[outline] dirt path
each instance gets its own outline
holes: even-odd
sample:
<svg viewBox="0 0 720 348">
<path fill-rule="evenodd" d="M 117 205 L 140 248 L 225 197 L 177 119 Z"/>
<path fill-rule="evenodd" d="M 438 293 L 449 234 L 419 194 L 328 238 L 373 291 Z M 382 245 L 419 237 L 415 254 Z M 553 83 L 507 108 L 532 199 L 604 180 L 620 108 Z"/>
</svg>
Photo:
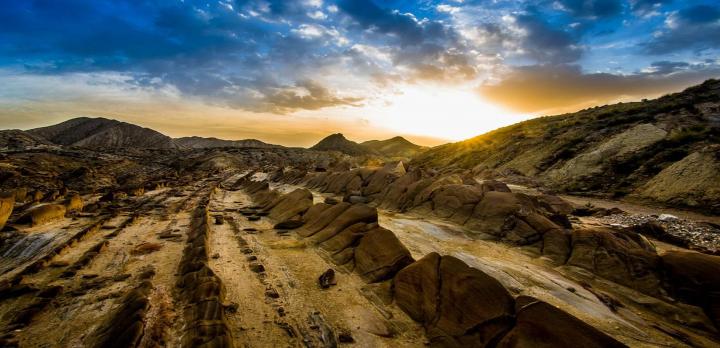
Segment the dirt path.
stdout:
<svg viewBox="0 0 720 348">
<path fill-rule="evenodd" d="M 235 210 L 253 205 L 243 192 L 219 191 L 211 205 L 211 214 L 225 216 L 225 224 L 213 225 L 211 237 L 212 253 L 217 253 L 218 258 L 211 261 L 211 266 L 223 280 L 227 288 L 226 300 L 238 304 L 237 315 L 230 314 L 229 319 L 233 333 L 241 345 L 253 347 L 303 346 L 312 347 L 332 346 L 337 343 L 333 336 L 342 333 L 350 334 L 359 347 L 420 347 L 425 340 L 422 328 L 396 309 L 370 300 L 372 292 L 357 275 L 337 269 L 337 285 L 326 290 L 319 288 L 318 277 L 333 266 L 320 255 L 316 248 L 308 247 L 301 241 L 290 235 L 278 235 L 272 228 L 272 223 L 266 218 L 253 222 Z M 264 269 L 258 272 L 259 264 Z"/>
</svg>

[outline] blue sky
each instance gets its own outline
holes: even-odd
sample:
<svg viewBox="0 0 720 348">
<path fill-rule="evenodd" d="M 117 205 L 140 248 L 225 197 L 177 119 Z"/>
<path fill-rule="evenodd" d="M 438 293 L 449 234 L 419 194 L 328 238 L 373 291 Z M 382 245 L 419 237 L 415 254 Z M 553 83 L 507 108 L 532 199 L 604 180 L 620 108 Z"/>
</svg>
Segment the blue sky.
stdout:
<svg viewBox="0 0 720 348">
<path fill-rule="evenodd" d="M 176 123 L 190 124 L 196 133 L 238 138 L 252 136 L 288 143 L 306 144 L 331 127 L 360 132 L 356 128 L 364 126 L 368 137 L 392 132 L 448 139 L 461 138 L 528 117 L 573 110 L 587 106 L 664 94 L 720 75 L 720 5 L 715 1 L 631 0 L 486 1 L 468 0 L 421 1 L 323 0 L 274 1 L 261 0 L 183 1 L 173 0 L 9 0 L 0 4 L 0 80 L 0 121 L 10 127 L 28 128 L 83 114 L 112 116 L 161 128 L 174 135 L 189 133 Z M 463 132 L 452 131 L 441 116 L 422 112 L 427 109 L 442 110 L 458 104 L 471 108 L 478 104 L 476 115 L 458 109 L 456 122 Z M 413 107 L 411 95 L 417 100 L 437 98 L 437 107 Z M 263 133 L 261 127 L 249 124 L 264 121 L 282 128 Z M 420 119 L 423 127 L 403 129 L 403 124 Z M 223 129 L 221 120 L 230 120 Z"/>
</svg>

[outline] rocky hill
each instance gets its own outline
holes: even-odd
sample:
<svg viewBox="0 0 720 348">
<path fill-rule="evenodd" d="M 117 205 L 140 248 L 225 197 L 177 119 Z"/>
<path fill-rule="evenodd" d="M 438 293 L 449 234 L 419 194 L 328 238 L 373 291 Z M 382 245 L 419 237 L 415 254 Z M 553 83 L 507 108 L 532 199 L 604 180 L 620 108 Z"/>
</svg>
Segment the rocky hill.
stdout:
<svg viewBox="0 0 720 348">
<path fill-rule="evenodd" d="M 439 146 L 421 154 L 411 163 L 417 166 L 449 169 L 456 168 L 475 169 L 475 173 L 502 173 L 532 177 L 544 184 L 561 191 L 619 197 L 629 196 L 714 211 L 720 210 L 720 80 L 709 80 L 702 84 L 653 100 L 591 108 L 570 114 L 538 118 L 496 130 L 465 141 Z"/>
<path fill-rule="evenodd" d="M 361 143 L 361 145 L 378 152 L 388 157 L 396 157 L 411 158 L 423 151 L 427 150 L 427 148 L 413 143 L 402 137 L 398 136 L 385 140 L 372 140 Z"/>
<path fill-rule="evenodd" d="M 154 130 L 123 122 L 104 118 L 95 118 L 79 117 L 51 126 L 33 129 L 26 132 L 41 137 L 55 144 L 91 148 L 157 148 L 172 149 L 181 147 L 173 139 Z"/>
<path fill-rule="evenodd" d="M 378 152 L 355 142 L 348 140 L 342 133 L 335 133 L 323 139 L 317 144 L 310 148 L 311 150 L 324 151 L 335 151 L 354 156 L 369 155 L 381 155 Z"/>
<path fill-rule="evenodd" d="M 17 149 L 21 149 L 39 146 L 52 146 L 52 143 L 41 137 L 25 131 L 19 130 L 2 130 L 0 133 L 0 148 Z"/>
<path fill-rule="evenodd" d="M 209 138 L 193 136 L 173 139 L 176 143 L 183 147 L 196 149 L 203 148 L 222 148 L 226 147 L 243 148 L 269 148 L 282 147 L 278 145 L 268 144 L 256 139 L 230 140 L 219 139 L 212 137 Z"/>
</svg>

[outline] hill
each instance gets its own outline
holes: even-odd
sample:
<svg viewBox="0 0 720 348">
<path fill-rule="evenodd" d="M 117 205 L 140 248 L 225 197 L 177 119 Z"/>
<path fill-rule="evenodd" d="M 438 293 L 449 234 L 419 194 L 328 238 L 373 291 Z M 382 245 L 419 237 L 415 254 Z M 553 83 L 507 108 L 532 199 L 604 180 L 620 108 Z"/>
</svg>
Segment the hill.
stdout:
<svg viewBox="0 0 720 348">
<path fill-rule="evenodd" d="M 515 173 L 538 179 L 546 185 L 565 192 L 606 195 L 621 197 L 628 195 L 668 203 L 701 208 L 716 211 L 720 211 L 720 145 L 720 80 L 709 80 L 700 85 L 653 100 L 591 108 L 574 113 L 533 119 L 496 130 L 465 141 L 439 146 L 417 156 L 411 164 L 422 167 L 475 169 L 477 174 L 487 169 L 496 172 Z"/>
<path fill-rule="evenodd" d="M 52 146 L 53 144 L 47 140 L 41 137 L 25 131 L 15 129 L 11 130 L 0 130 L 0 148 L 19 149 L 40 146 Z"/>
<path fill-rule="evenodd" d="M 402 137 L 398 136 L 393 138 L 385 140 L 372 140 L 361 143 L 361 145 L 380 153 L 388 157 L 396 157 L 411 158 L 423 151 L 427 150 L 427 148 L 413 143 Z"/>
<path fill-rule="evenodd" d="M 225 140 L 212 137 L 209 138 L 193 136 L 191 137 L 186 137 L 174 139 L 175 143 L 183 147 L 196 149 L 205 148 L 221 148 L 225 147 L 244 148 L 269 148 L 282 147 L 278 145 L 268 144 L 256 139 L 234 140 Z"/>
<path fill-rule="evenodd" d="M 378 152 L 347 139 L 340 132 L 329 136 L 323 139 L 317 144 L 310 148 L 311 150 L 324 151 L 335 151 L 354 156 L 367 155 L 379 155 Z"/>
<path fill-rule="evenodd" d="M 79 117 L 51 126 L 33 129 L 26 132 L 41 137 L 57 145 L 73 146 L 91 148 L 154 148 L 175 149 L 180 147 L 173 139 L 154 130 L 123 122 L 104 118 L 95 118 Z"/>
</svg>

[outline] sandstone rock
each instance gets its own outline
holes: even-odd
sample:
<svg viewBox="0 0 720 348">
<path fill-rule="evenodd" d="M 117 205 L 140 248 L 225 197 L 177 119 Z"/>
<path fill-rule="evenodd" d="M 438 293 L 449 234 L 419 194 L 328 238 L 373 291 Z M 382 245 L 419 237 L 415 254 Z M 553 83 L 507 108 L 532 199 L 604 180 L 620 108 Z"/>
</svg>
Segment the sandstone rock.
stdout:
<svg viewBox="0 0 720 348">
<path fill-rule="evenodd" d="M 302 228 L 298 230 L 298 234 L 303 237 L 308 237 L 318 232 L 327 226 L 334 221 L 341 214 L 351 206 L 351 204 L 343 202 L 325 209 L 317 215 L 317 217 L 311 220 L 306 218 L 306 224 Z"/>
<path fill-rule="evenodd" d="M 500 340 L 496 347 L 508 348 L 507 347 L 527 348 L 544 347 L 548 348 L 577 347 L 597 348 L 614 347 L 626 347 L 625 345 L 591 326 L 557 308 L 546 303 L 526 296 L 522 296 L 517 299 L 517 317 L 515 327 Z"/>
<path fill-rule="evenodd" d="M 69 212 L 78 212 L 83 210 L 84 204 L 82 198 L 77 194 L 73 194 L 70 198 L 66 199 L 65 204 L 66 210 Z"/>
<path fill-rule="evenodd" d="M 649 250 L 649 246 L 635 234 L 604 228 L 586 228 L 572 231 L 572 245 L 571 254 L 567 264 L 587 269 L 598 275 L 648 294 L 657 294 L 660 287 L 660 281 L 658 272 L 661 260 L 657 254 Z"/>
<path fill-rule="evenodd" d="M 511 192 L 510 188 L 504 183 L 496 180 L 484 180 L 480 185 L 481 190 L 484 192 L 489 192 L 493 191 L 498 192 Z"/>
<path fill-rule="evenodd" d="M 56 204 L 44 204 L 31 209 L 22 216 L 17 222 L 20 223 L 28 223 L 34 226 L 41 225 L 54 220 L 61 219 L 66 215 L 66 209 L 64 205 Z"/>
<path fill-rule="evenodd" d="M 15 194 L 0 194 L 0 229 L 1 231 L 4 227 L 13 210 L 15 201 Z"/>
<path fill-rule="evenodd" d="M 414 261 L 409 251 L 397 238 L 391 231 L 379 227 L 366 233 L 355 250 L 355 268 L 362 278 L 369 282 L 377 282 L 392 278 L 397 272 Z"/>
<path fill-rule="evenodd" d="M 711 320 L 715 323 L 716 327 L 720 327 L 720 256 L 708 255 L 694 252 L 670 251 L 661 257 L 663 266 L 672 294 L 689 303 L 701 306 Z"/>
<path fill-rule="evenodd" d="M 346 228 L 339 233 L 320 244 L 321 248 L 331 253 L 335 253 L 341 251 L 346 248 L 356 246 L 357 243 L 364 235 L 368 228 L 368 224 L 360 222 Z"/>
<path fill-rule="evenodd" d="M 440 285 L 438 299 L 437 316 L 433 322 L 427 326 L 428 336 L 432 341 L 449 343 L 460 346 L 483 346 L 495 341 L 511 327 L 513 323 L 514 301 L 508 292 L 498 281 L 477 269 L 471 268 L 461 261 L 451 256 L 443 256 L 440 261 L 439 269 Z"/>
<path fill-rule="evenodd" d="M 321 274 L 319 278 L 318 279 L 319 284 L 322 289 L 327 289 L 332 286 L 336 284 L 335 277 L 335 272 L 333 269 L 329 269 L 322 274 Z"/>
<path fill-rule="evenodd" d="M 306 212 L 309 208 L 313 206 L 313 197 L 311 192 L 306 189 L 298 189 L 286 195 L 283 195 L 275 205 L 269 211 L 269 216 L 274 219 L 280 221 L 286 220 L 296 215 Z"/>
<path fill-rule="evenodd" d="M 399 271 L 394 279 L 394 286 L 395 300 L 397 305 L 414 320 L 423 323 L 431 323 L 435 318 L 437 311 L 437 304 L 440 281 L 438 272 L 441 256 L 434 252 L 429 254 Z"/>
<path fill-rule="evenodd" d="M 466 185 L 454 184 L 440 187 L 433 191 L 431 199 L 433 204 L 433 212 L 438 216 L 442 218 L 448 218 L 460 224 L 464 224 L 472 214 L 475 207 L 482 197 L 483 193 L 478 187 Z"/>
<path fill-rule="evenodd" d="M 366 205 L 362 204 L 354 204 L 343 212 L 325 227 L 323 229 L 312 235 L 311 239 L 313 243 L 318 244 L 323 242 L 333 237 L 346 228 L 356 223 L 370 223 L 377 222 L 378 220 L 377 210 Z"/>
</svg>

